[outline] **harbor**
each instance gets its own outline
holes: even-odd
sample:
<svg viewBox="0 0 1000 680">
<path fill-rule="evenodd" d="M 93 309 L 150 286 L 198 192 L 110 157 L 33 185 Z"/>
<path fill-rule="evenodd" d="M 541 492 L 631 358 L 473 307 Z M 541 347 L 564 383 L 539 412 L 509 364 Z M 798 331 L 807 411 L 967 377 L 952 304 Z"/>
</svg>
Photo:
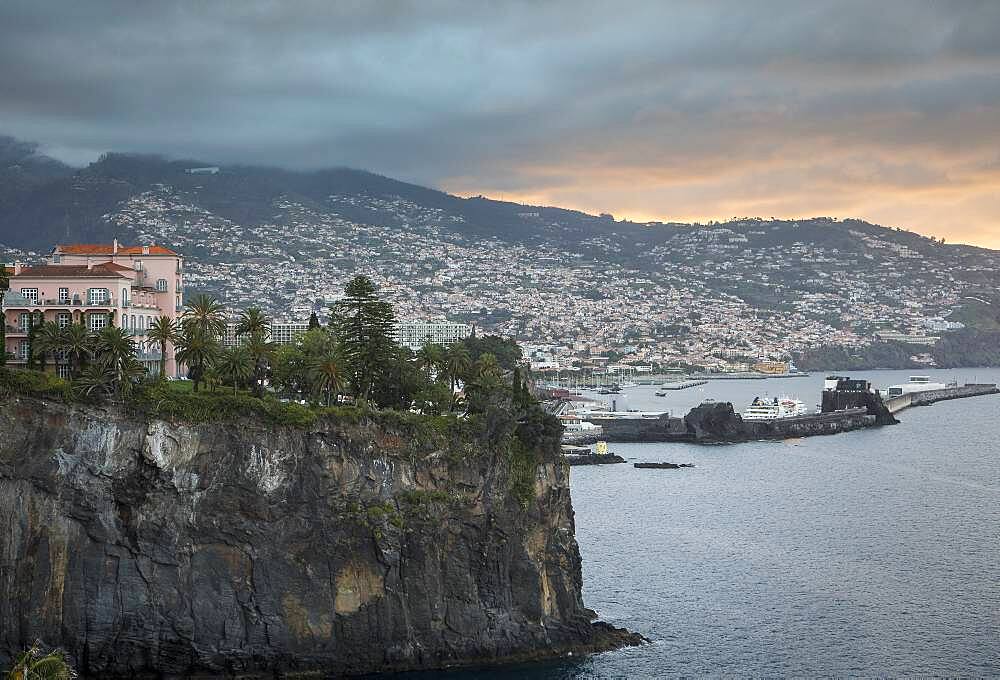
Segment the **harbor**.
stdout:
<svg viewBox="0 0 1000 680">
<path fill-rule="evenodd" d="M 788 384 L 774 384 L 774 389 L 760 390 L 757 382 L 692 385 L 668 398 L 661 386 L 632 386 L 606 396 L 582 390 L 577 393 L 561 392 L 550 410 L 566 424 L 565 442 L 584 445 L 600 442 L 664 442 L 729 443 L 770 439 L 774 440 L 832 434 L 899 423 L 895 415 L 912 406 L 929 405 L 939 401 L 989 396 L 1000 393 L 996 384 L 965 380 L 910 376 L 905 380 L 865 380 L 865 376 L 827 375 L 817 381 L 818 376 L 807 382 L 814 387 L 795 391 L 806 401 L 787 396 Z M 752 391 L 754 397 L 743 396 Z"/>
</svg>

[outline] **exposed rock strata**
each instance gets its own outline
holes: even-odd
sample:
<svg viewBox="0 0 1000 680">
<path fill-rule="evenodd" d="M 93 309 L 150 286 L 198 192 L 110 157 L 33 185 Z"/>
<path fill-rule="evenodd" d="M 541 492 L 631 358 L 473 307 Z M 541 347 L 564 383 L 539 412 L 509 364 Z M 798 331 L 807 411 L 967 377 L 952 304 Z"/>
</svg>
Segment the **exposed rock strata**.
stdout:
<svg viewBox="0 0 1000 680">
<path fill-rule="evenodd" d="M 11 398 L 0 403 L 0 667 L 34 639 L 65 648 L 84 677 L 138 677 L 203 673 L 267 674 L 314 670 L 331 673 L 439 667 L 606 649 L 637 641 L 637 636 L 592 621 L 581 599 L 581 572 L 566 467 L 555 443 L 541 451 L 534 476 L 534 499 L 522 506 L 511 492 L 507 453 L 465 441 L 445 443 L 440 435 L 420 439 L 401 426 L 328 422 L 307 430 L 265 428 L 256 423 L 184 425 L 121 416 L 114 411 Z"/>
</svg>

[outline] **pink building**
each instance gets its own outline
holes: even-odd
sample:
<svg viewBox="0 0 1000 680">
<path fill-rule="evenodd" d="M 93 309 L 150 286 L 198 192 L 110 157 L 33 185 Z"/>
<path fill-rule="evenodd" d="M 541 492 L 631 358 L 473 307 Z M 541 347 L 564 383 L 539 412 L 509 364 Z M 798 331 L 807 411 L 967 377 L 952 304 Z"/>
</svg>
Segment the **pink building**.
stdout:
<svg viewBox="0 0 1000 680">
<path fill-rule="evenodd" d="M 26 363 L 28 348 L 27 338 L 30 314 L 41 312 L 45 321 L 54 321 L 64 327 L 72 323 L 82 323 L 95 332 L 111 323 L 131 332 L 137 342 L 137 357 L 152 371 L 157 371 L 160 357 L 158 344 L 145 340 L 146 330 L 157 317 L 164 316 L 176 321 L 182 307 L 182 257 L 162 246 L 120 246 L 116 239 L 111 245 L 57 245 L 51 253 L 48 264 L 31 267 L 16 264 L 10 269 L 10 288 L 5 297 L 2 311 L 6 328 L 6 351 L 14 357 L 8 361 L 13 364 Z M 166 375 L 176 375 L 177 368 L 172 346 L 167 346 Z M 59 357 L 50 357 L 56 371 L 65 376 L 69 369 Z"/>
</svg>

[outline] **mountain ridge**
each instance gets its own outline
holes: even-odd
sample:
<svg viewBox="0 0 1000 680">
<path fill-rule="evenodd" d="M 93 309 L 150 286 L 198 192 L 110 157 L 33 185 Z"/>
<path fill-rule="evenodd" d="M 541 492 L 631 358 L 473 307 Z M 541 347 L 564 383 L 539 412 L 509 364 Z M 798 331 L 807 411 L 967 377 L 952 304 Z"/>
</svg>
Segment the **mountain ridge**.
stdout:
<svg viewBox="0 0 1000 680">
<path fill-rule="evenodd" d="M 0 244 L 24 249 L 44 250 L 58 241 L 106 241 L 114 237 L 101 218 L 115 210 L 122 202 L 165 183 L 184 189 L 202 188 L 205 207 L 229 219 L 254 224 L 268 219 L 271 201 L 282 195 L 319 203 L 331 193 L 396 196 L 431 209 L 443 210 L 462 217 L 467 235 L 518 241 L 545 239 L 559 241 L 611 232 L 649 244 L 660 243 L 677 230 L 722 227 L 769 220 L 747 217 L 708 223 L 614 221 L 609 215 L 594 215 L 568 208 L 517 203 L 479 196 L 464 197 L 365 170 L 340 166 L 308 171 L 256 165 L 218 165 L 198 159 L 173 159 L 156 154 L 110 152 L 78 170 L 38 152 L 38 144 L 0 136 L 0 179 L 5 187 L 0 193 Z M 928 237 L 853 218 L 816 217 L 772 220 L 779 224 L 849 224 L 923 240 Z M 385 219 L 365 209 L 344 210 L 345 216 L 362 221 Z M 215 175 L 193 174 L 186 171 L 201 167 L 219 168 Z M 947 244 L 957 247 L 996 252 L 973 244 Z"/>
</svg>

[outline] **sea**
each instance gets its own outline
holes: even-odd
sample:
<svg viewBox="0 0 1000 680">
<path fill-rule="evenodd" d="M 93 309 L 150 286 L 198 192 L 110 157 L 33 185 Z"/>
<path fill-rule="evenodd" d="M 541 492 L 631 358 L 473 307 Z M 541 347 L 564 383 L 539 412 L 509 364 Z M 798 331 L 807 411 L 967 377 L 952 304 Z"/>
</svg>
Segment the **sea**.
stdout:
<svg viewBox="0 0 1000 680">
<path fill-rule="evenodd" d="M 794 440 L 721 445 L 657 444 L 608 444 L 630 464 L 572 468 L 571 486 L 577 537 L 583 559 L 584 601 L 606 621 L 645 635 L 648 645 L 555 663 L 405 676 L 420 677 L 507 679 L 520 678 L 652 678 L 682 676 L 1000 676 L 1000 395 L 941 402 L 900 412 L 900 425 Z M 656 386 L 627 388 L 615 398 L 619 409 L 668 410 L 681 414 L 706 399 L 733 402 L 740 411 L 756 396 L 792 396 L 812 407 L 820 401 L 821 373 L 801 378 L 720 381 L 655 397 Z M 919 370 L 936 381 L 1000 383 L 1000 369 Z M 845 372 L 881 387 L 906 381 L 911 371 Z M 673 470 L 632 468 L 632 461 L 694 463 L 696 467 Z"/>
</svg>

